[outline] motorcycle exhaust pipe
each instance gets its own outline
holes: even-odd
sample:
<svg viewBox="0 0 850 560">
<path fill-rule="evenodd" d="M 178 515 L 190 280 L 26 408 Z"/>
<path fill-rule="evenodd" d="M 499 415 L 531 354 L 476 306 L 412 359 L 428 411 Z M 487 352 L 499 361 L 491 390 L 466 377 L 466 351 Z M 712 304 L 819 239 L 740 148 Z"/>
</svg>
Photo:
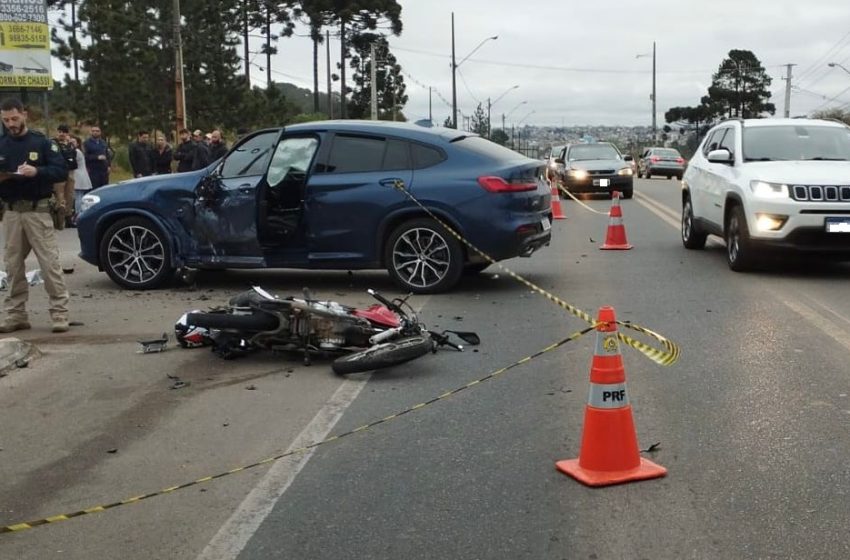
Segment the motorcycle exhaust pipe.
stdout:
<svg viewBox="0 0 850 560">
<path fill-rule="evenodd" d="M 369 342 L 372 346 L 394 338 L 399 335 L 401 331 L 401 327 L 394 328 L 388 329 L 370 337 Z"/>
</svg>

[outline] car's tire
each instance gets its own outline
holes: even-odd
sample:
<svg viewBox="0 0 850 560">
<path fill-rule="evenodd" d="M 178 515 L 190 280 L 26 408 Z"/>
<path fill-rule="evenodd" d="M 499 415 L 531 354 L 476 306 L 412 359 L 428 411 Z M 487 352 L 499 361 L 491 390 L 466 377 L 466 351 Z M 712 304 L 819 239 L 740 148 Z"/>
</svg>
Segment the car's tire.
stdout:
<svg viewBox="0 0 850 560">
<path fill-rule="evenodd" d="M 492 264 L 489 262 L 485 262 L 483 263 L 479 263 L 469 264 L 465 265 L 463 271 L 463 275 L 468 276 L 473 276 L 478 274 L 482 272 Z"/>
<path fill-rule="evenodd" d="M 700 232 L 694 219 L 691 200 L 688 196 L 683 202 L 681 235 L 683 244 L 685 248 L 695 250 L 704 249 L 707 238 L 707 234 Z"/>
<path fill-rule="evenodd" d="M 338 358 L 332 362 L 332 368 L 334 372 L 340 375 L 370 371 L 393 366 L 418 358 L 433 350 L 434 344 L 428 333 L 422 335 L 410 337 L 376 345 L 364 350 Z"/>
<path fill-rule="evenodd" d="M 676 176 L 672 175 L 668 175 L 668 180 L 674 180 L 672 179 Z"/>
<path fill-rule="evenodd" d="M 683 173 L 682 175 L 681 173 L 676 175 L 676 178 L 681 181 L 683 178 Z"/>
<path fill-rule="evenodd" d="M 633 197 L 633 189 L 622 190 L 622 198 L 625 199 L 632 199 Z"/>
<path fill-rule="evenodd" d="M 463 272 L 463 252 L 459 241 L 434 220 L 429 218 L 418 218 L 403 223 L 394 230 L 387 239 L 384 261 L 391 278 L 405 290 L 420 294 L 439 293 L 451 289 L 460 279 Z"/>
<path fill-rule="evenodd" d="M 653 178 L 652 177 L 652 175 L 648 167 L 644 174 L 644 178 L 649 179 Z"/>
<path fill-rule="evenodd" d="M 738 204 L 732 208 L 728 218 L 725 230 L 727 262 L 731 270 L 738 272 L 746 271 L 752 268 L 756 261 L 752 244 L 743 210 Z"/>
<path fill-rule="evenodd" d="M 642 178 L 642 173 L 640 169 L 638 169 L 636 173 L 637 178 Z"/>
<path fill-rule="evenodd" d="M 261 312 L 256 312 L 249 314 L 215 313 L 188 313 L 186 323 L 192 326 L 210 329 L 227 330 L 235 330 L 245 332 L 263 332 L 277 329 L 279 325 L 279 320 L 274 316 L 270 314 Z"/>
<path fill-rule="evenodd" d="M 120 219 L 108 228 L 101 238 L 99 245 L 100 266 L 115 283 L 124 288 L 139 290 L 156 289 L 174 276 L 174 270 L 171 263 L 171 243 L 158 227 L 149 219 L 137 216 Z"/>
</svg>

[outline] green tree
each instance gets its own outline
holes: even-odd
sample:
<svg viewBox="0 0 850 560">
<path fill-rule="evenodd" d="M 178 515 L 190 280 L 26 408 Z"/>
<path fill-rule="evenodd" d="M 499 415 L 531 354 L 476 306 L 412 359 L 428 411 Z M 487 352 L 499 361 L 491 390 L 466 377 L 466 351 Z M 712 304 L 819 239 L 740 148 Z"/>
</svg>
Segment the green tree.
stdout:
<svg viewBox="0 0 850 560">
<path fill-rule="evenodd" d="M 332 0 L 301 0 L 300 3 L 301 16 L 305 19 L 310 31 L 310 37 L 313 43 L 313 112 L 318 114 L 320 107 L 319 82 L 319 47 L 324 41 L 322 30 L 332 19 Z M 330 104 L 327 111 L 330 113 Z"/>
<path fill-rule="evenodd" d="M 754 53 L 748 50 L 737 50 L 733 49 L 722 62 L 718 70 L 713 76 L 712 83 L 708 90 L 709 104 L 716 112 L 717 116 L 752 118 L 760 117 L 766 113 L 775 115 L 775 106 L 769 102 L 771 79 Z"/>
<path fill-rule="evenodd" d="M 347 96 L 350 92 L 346 80 L 346 69 L 348 65 L 349 42 L 350 38 L 364 32 L 382 29 L 388 30 L 394 35 L 398 35 L 402 32 L 401 7 L 396 0 L 329 0 L 331 5 L 330 16 L 330 21 L 339 25 L 339 34 L 341 46 L 340 62 L 338 66 L 340 73 L 342 104 L 342 118 L 347 118 Z"/>
<path fill-rule="evenodd" d="M 844 110 L 838 107 L 815 112 L 810 116 L 817 119 L 829 119 L 838 120 L 850 125 L 850 110 Z"/>
<path fill-rule="evenodd" d="M 471 131 L 481 135 L 486 135 L 489 123 L 486 111 L 483 108 L 481 103 L 479 103 L 471 118 L 471 122 L 470 127 Z"/>
<path fill-rule="evenodd" d="M 504 146 L 508 143 L 510 139 L 508 134 L 502 129 L 497 129 L 492 132 L 491 137 L 491 141 Z"/>
<path fill-rule="evenodd" d="M 406 88 L 400 65 L 390 51 L 386 37 L 373 33 L 364 33 L 352 37 L 351 42 L 352 52 L 351 65 L 355 71 L 352 77 L 354 86 L 351 99 L 348 105 L 350 118 L 371 118 L 371 73 L 373 61 L 371 57 L 371 47 L 374 42 L 377 61 L 376 74 L 378 118 L 382 120 L 397 120 L 397 113 L 407 102 Z"/>
</svg>

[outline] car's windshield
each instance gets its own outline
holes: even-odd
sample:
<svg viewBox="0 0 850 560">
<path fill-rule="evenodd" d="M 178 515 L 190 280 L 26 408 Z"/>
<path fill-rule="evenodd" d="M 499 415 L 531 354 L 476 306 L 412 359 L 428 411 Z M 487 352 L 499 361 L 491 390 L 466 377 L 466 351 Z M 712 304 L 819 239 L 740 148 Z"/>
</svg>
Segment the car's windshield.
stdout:
<svg viewBox="0 0 850 560">
<path fill-rule="evenodd" d="M 816 125 L 784 125 L 782 126 L 761 126 L 745 127 L 743 140 L 744 161 L 803 160 L 850 160 L 850 129 L 844 127 Z"/>
<path fill-rule="evenodd" d="M 578 145 L 571 148 L 569 154 L 569 161 L 593 160 L 610 159 L 619 159 L 619 154 L 612 146 L 603 144 L 597 145 Z"/>
</svg>

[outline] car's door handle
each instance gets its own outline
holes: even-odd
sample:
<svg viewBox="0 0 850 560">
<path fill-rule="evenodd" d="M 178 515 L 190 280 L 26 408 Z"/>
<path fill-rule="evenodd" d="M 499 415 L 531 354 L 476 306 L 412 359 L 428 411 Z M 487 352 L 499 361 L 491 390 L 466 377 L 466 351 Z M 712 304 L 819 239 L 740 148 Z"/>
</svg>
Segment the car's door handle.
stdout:
<svg viewBox="0 0 850 560">
<path fill-rule="evenodd" d="M 245 184 L 239 185 L 238 189 L 240 193 L 245 194 L 250 194 L 254 192 L 254 188 L 253 185 L 247 183 Z"/>
<path fill-rule="evenodd" d="M 388 179 L 383 179 L 379 181 L 379 185 L 387 187 L 395 187 L 397 183 L 403 188 L 405 185 L 404 181 L 398 178 L 386 178 Z"/>
</svg>

